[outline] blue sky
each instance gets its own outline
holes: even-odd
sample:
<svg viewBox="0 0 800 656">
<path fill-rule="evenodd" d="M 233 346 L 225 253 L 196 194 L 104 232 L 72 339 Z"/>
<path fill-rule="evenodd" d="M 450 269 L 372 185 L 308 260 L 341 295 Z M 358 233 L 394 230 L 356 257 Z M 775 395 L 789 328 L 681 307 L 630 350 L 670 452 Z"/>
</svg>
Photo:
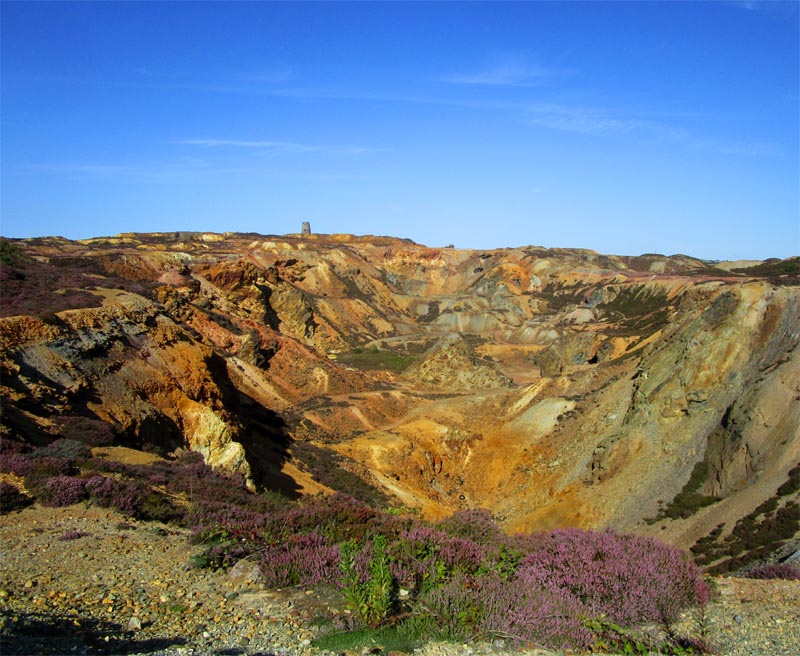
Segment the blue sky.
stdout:
<svg viewBox="0 0 800 656">
<path fill-rule="evenodd" d="M 79 238 L 123 232 L 187 230 L 292 233 L 307 219 L 315 232 L 393 235 L 432 245 L 484 248 L 526 245 L 591 248 L 608 254 L 683 253 L 713 259 L 785 257 L 800 254 L 800 206 L 798 2 L 307 3 L 4 2 L 0 5 L 2 110 L 1 234 L 8 237 L 51 235 Z"/>
</svg>

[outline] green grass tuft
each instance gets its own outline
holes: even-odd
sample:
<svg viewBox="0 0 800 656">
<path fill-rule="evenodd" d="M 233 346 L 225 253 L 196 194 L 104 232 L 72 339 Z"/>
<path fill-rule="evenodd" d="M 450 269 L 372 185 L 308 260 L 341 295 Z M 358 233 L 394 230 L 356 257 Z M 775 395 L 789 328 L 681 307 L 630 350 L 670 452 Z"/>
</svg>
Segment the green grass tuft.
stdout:
<svg viewBox="0 0 800 656">
<path fill-rule="evenodd" d="M 315 639 L 312 643 L 317 649 L 336 652 L 355 651 L 386 654 L 393 652 L 411 653 L 425 643 L 433 639 L 430 632 L 431 627 L 425 622 L 406 621 L 396 625 L 391 625 L 374 628 L 363 628 L 352 631 L 338 632 L 325 634 Z"/>
</svg>

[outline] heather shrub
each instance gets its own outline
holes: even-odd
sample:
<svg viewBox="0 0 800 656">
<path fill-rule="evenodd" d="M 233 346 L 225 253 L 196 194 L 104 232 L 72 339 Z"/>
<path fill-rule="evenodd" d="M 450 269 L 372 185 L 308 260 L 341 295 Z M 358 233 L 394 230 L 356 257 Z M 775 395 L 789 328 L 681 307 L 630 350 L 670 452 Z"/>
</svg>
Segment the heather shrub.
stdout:
<svg viewBox="0 0 800 656">
<path fill-rule="evenodd" d="M 45 447 L 37 448 L 32 455 L 39 458 L 55 458 L 67 460 L 74 464 L 75 461 L 87 459 L 91 456 L 91 452 L 88 446 L 74 439 L 61 438 L 54 441 Z"/>
<path fill-rule="evenodd" d="M 755 579 L 771 579 L 794 580 L 800 580 L 800 568 L 791 565 L 786 562 L 781 564 L 769 564 L 754 568 L 747 573 L 747 577 Z"/>
<path fill-rule="evenodd" d="M 447 575 L 447 567 L 439 556 L 441 540 L 449 538 L 446 534 L 431 527 L 421 525 L 416 526 L 401 534 L 398 540 L 393 541 L 390 547 L 391 566 L 392 572 L 402 586 L 411 590 L 416 594 L 442 583 Z"/>
<path fill-rule="evenodd" d="M 707 479 L 708 473 L 708 464 L 704 461 L 699 461 L 695 466 L 689 479 L 682 490 L 678 493 L 670 503 L 660 509 L 658 516 L 652 520 L 657 521 L 666 517 L 674 519 L 689 517 L 702 508 L 719 501 L 719 497 L 704 494 L 700 492 Z"/>
<path fill-rule="evenodd" d="M 709 573 L 718 575 L 741 571 L 754 564 L 767 559 L 788 540 L 792 539 L 800 529 L 800 509 L 795 501 L 785 501 L 783 506 L 774 511 L 764 504 L 737 522 L 731 533 L 720 543 L 695 545 L 695 552 L 702 551 L 702 561 L 704 565 L 720 558 L 724 558 L 708 569 Z M 767 509 L 766 514 L 761 514 L 765 506 Z"/>
<path fill-rule="evenodd" d="M 65 416 L 56 418 L 56 422 L 58 426 L 58 432 L 62 437 L 85 444 L 90 447 L 113 445 L 115 437 L 114 429 L 111 425 L 98 419 L 76 416 Z"/>
<path fill-rule="evenodd" d="M 33 499 L 19 490 L 16 486 L 5 482 L 0 482 L 0 514 L 6 514 L 13 511 L 19 510 L 33 504 Z"/>
<path fill-rule="evenodd" d="M 86 489 L 92 500 L 102 507 L 112 507 L 122 512 L 135 516 L 142 506 L 143 502 L 143 487 L 136 482 L 118 481 L 112 478 L 100 476 L 94 476 L 86 481 Z"/>
<path fill-rule="evenodd" d="M 348 628 L 368 642 L 370 635 L 459 639 L 500 636 L 521 644 L 531 642 L 555 648 L 592 649 L 605 644 L 627 649 L 631 643 L 627 627 L 654 622 L 670 624 L 686 606 L 706 603 L 708 591 L 695 566 L 678 550 L 647 538 L 573 529 L 510 538 L 504 535 L 486 511 L 464 511 L 435 526 L 380 511 L 345 495 L 307 497 L 294 502 L 246 491 L 241 480 L 212 471 L 203 463 L 187 455 L 183 463 L 161 463 L 128 471 L 159 485 L 165 476 L 168 492 L 187 494 L 192 505 L 188 518 L 194 541 L 206 547 L 194 564 L 225 569 L 243 558 L 257 558 L 267 587 L 332 584 L 342 589 L 353 611 Z M 138 517 L 151 488 L 98 476 L 87 482 L 88 493 L 110 505 L 125 502 Z M 401 605 L 399 586 L 410 591 Z"/>
<path fill-rule="evenodd" d="M 448 640 L 462 641 L 478 638 L 502 637 L 518 644 L 533 642 L 551 647 L 588 648 L 594 644 L 594 634 L 582 624 L 582 605 L 573 598 L 505 581 L 494 573 L 475 577 L 460 572 L 441 585 L 430 588 L 419 597 L 417 605 L 433 625 L 436 635 Z"/>
<path fill-rule="evenodd" d="M 140 506 L 134 510 L 132 514 L 138 519 L 152 521 L 158 521 L 166 523 L 180 523 L 185 514 L 183 510 L 177 506 L 165 495 L 153 489 L 145 489 L 142 493 L 141 502 Z"/>
<path fill-rule="evenodd" d="M 270 587 L 283 587 L 297 585 L 331 584 L 336 581 L 339 573 L 340 551 L 339 546 L 330 546 L 323 537 L 316 533 L 309 533 L 295 536 L 288 541 L 270 546 L 260 553 L 260 560 L 264 584 Z"/>
<path fill-rule="evenodd" d="M 31 471 L 33 462 L 29 457 L 22 453 L 13 451 L 2 451 L 0 454 L 0 472 L 9 473 L 13 473 L 19 476 L 25 476 Z"/>
<path fill-rule="evenodd" d="M 474 509 L 456 512 L 438 524 L 438 528 L 445 532 L 455 536 L 465 538 L 480 544 L 497 544 L 503 542 L 505 537 L 501 529 L 492 518 L 490 512 L 484 509 Z"/>
<path fill-rule="evenodd" d="M 147 476 L 147 482 L 152 485 L 166 485 L 168 479 L 166 475 L 159 473 L 154 473 Z"/>
<path fill-rule="evenodd" d="M 70 461 L 51 457 L 37 457 L 32 454 L 8 450 L 0 453 L 0 471 L 11 473 L 25 477 L 32 475 L 36 480 L 66 473 L 74 469 Z"/>
<path fill-rule="evenodd" d="M 403 586 L 413 590 L 418 593 L 441 583 L 449 577 L 458 573 L 466 573 L 470 574 L 486 569 L 491 569 L 499 560 L 501 550 L 494 545 L 480 544 L 464 537 L 457 537 L 428 526 L 418 525 L 402 533 L 390 548 L 393 572 Z"/>
<path fill-rule="evenodd" d="M 427 594 L 424 600 L 455 639 L 460 635 L 486 637 L 498 636 L 510 639 L 515 642 L 534 642 L 556 648 L 568 647 L 589 648 L 593 643 L 593 635 L 581 622 L 583 608 L 578 600 L 568 594 L 543 590 L 538 587 L 525 585 L 524 581 L 505 582 L 497 573 L 475 578 L 462 576 L 454 577 L 448 584 Z"/>
<path fill-rule="evenodd" d="M 200 568 L 208 568 L 214 570 L 229 568 L 242 559 L 252 555 L 252 551 L 249 545 L 243 544 L 237 541 L 224 531 L 220 531 L 216 533 L 209 533 L 204 536 L 202 542 L 207 547 L 204 551 L 192 558 L 192 566 Z"/>
<path fill-rule="evenodd" d="M 90 537 L 91 533 L 72 530 L 74 531 L 68 531 L 66 532 L 58 538 L 61 541 L 70 541 L 78 539 L 85 537 Z"/>
<path fill-rule="evenodd" d="M 189 513 L 187 521 L 193 527 L 194 541 L 202 542 L 206 535 L 221 531 L 236 535 L 243 539 L 258 540 L 267 527 L 269 518 L 266 514 L 228 503 L 222 503 L 214 505 L 207 504 L 202 507 L 195 506 Z"/>
<path fill-rule="evenodd" d="M 629 644 L 620 625 L 631 626 L 647 622 L 672 622 L 685 606 L 706 603 L 708 591 L 696 567 L 677 550 L 652 540 L 608 532 L 595 532 L 574 529 L 520 537 L 511 545 L 495 546 L 482 566 L 474 570 L 439 568 L 440 579 L 420 591 L 416 606 L 430 618 L 437 634 L 456 640 L 479 637 L 501 636 L 518 643 L 532 642 L 554 648 L 590 649 L 597 645 L 602 631 L 604 644 Z M 431 551 L 441 557 L 442 551 L 437 535 L 429 530 L 419 532 L 419 544 L 428 544 L 422 559 L 429 558 Z"/>
<path fill-rule="evenodd" d="M 654 621 L 668 623 L 675 620 L 683 608 L 696 604 L 704 604 L 708 598 L 708 589 L 700 577 L 698 568 L 679 550 L 652 539 L 606 531 L 602 532 L 565 529 L 548 534 L 541 547 L 530 552 L 521 561 L 516 580 L 520 585 L 549 592 L 558 597 L 571 597 L 580 601 L 586 615 L 592 617 L 606 616 L 610 621 L 626 624 Z"/>
<path fill-rule="evenodd" d="M 59 476 L 70 476 L 79 472 L 71 465 L 70 461 L 58 458 L 46 457 L 41 457 L 37 458 L 28 456 L 26 464 L 24 468 L 25 488 L 36 498 L 46 499 L 49 493 L 46 487 L 48 481 L 52 478 Z"/>
<path fill-rule="evenodd" d="M 191 505 L 191 524 L 208 528 L 217 520 L 219 515 L 233 513 L 240 509 L 252 515 L 258 515 L 275 510 L 285 505 L 286 499 L 276 494 L 254 494 L 247 489 L 244 477 L 239 474 L 225 473 L 213 470 L 202 461 L 202 456 L 192 452 L 185 452 L 174 462 L 158 462 L 141 469 L 138 473 L 156 482 L 166 478 L 166 489 L 168 493 L 186 495 Z"/>
<path fill-rule="evenodd" d="M 373 536 L 379 534 L 394 537 L 410 525 L 410 519 L 394 516 L 371 507 L 347 495 L 337 493 L 329 496 L 306 497 L 289 507 L 282 517 L 286 529 L 292 532 L 300 532 L 317 531 L 332 543 L 341 543 L 353 539 L 359 542 L 366 542 L 371 540 Z"/>
<path fill-rule="evenodd" d="M 87 498 L 87 481 L 83 479 L 62 475 L 48 479 L 45 484 L 44 490 L 39 499 L 43 505 L 55 507 L 65 507 Z"/>
<path fill-rule="evenodd" d="M 480 637 L 486 634 L 486 610 L 479 598 L 478 589 L 474 579 L 465 575 L 457 575 L 450 580 L 429 588 L 421 594 L 416 605 L 432 622 L 437 634 L 444 639 L 454 641 L 465 641 L 473 637 Z"/>
</svg>

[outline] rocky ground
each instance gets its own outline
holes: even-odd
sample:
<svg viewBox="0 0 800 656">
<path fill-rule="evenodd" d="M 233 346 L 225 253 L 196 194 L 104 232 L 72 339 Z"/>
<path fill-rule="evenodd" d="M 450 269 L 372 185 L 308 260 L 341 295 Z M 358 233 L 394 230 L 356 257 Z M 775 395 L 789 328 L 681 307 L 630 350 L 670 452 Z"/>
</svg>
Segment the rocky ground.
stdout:
<svg viewBox="0 0 800 656">
<path fill-rule="evenodd" d="M 321 629 L 315 619 L 343 608 L 341 600 L 306 589 L 266 591 L 252 577 L 247 567 L 237 567 L 232 573 L 214 573 L 189 567 L 192 554 L 200 548 L 188 544 L 187 532 L 155 523 L 140 523 L 108 509 L 73 505 L 68 508 L 32 508 L 0 517 L 1 572 L 0 577 L 0 651 L 4 654 L 169 654 L 308 655 L 320 653 L 310 643 Z M 737 656 L 797 654 L 800 643 L 800 582 L 718 579 L 718 595 L 707 611 L 706 623 L 709 642 L 719 654 Z M 500 641 L 490 644 L 451 645 L 429 644 L 417 652 L 429 656 L 457 656 L 519 653 Z M 524 653 L 555 656 L 555 652 L 531 649 Z"/>
</svg>

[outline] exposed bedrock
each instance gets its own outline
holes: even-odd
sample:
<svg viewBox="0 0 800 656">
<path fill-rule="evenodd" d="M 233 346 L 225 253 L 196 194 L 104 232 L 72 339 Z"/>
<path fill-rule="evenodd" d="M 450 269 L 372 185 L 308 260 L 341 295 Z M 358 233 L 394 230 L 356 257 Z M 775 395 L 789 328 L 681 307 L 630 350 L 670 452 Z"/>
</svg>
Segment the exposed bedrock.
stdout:
<svg viewBox="0 0 800 656">
<path fill-rule="evenodd" d="M 750 270 L 708 263 L 685 256 L 610 257 L 589 251 L 529 247 L 483 251 L 424 247 L 403 239 L 341 235 L 273 236 L 247 234 L 164 233 L 153 235 L 132 234 L 77 242 L 53 238 L 14 241 L 20 252 L 2 266 L 0 353 L 3 437 L 40 444 L 64 435 L 170 453 L 179 448 L 198 450 L 211 465 L 242 473 L 252 484 L 302 494 L 343 490 L 393 500 L 437 517 L 467 506 L 489 508 L 509 531 L 566 525 L 609 526 L 654 532 L 686 547 L 722 519 L 730 524 L 773 495 L 800 457 L 800 287 L 790 261 L 760 263 Z M 705 475 L 697 492 L 720 500 L 681 519 L 646 526 L 689 482 L 699 462 Z"/>
</svg>

